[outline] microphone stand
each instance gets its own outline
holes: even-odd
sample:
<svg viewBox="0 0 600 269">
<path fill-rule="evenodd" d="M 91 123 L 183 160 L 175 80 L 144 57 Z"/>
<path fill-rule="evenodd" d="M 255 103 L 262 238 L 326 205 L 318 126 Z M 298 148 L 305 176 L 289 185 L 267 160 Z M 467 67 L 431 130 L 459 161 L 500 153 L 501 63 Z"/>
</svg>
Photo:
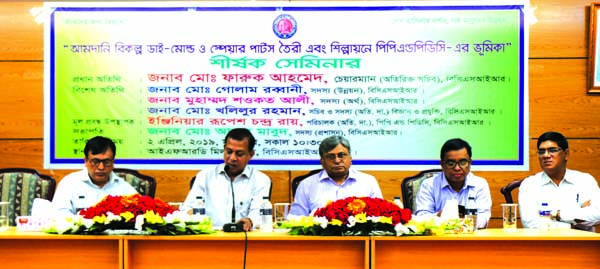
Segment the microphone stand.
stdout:
<svg viewBox="0 0 600 269">
<path fill-rule="evenodd" d="M 248 242 L 247 232 L 243 229 L 243 223 L 236 223 L 235 220 L 235 198 L 234 193 L 233 178 L 230 177 L 229 172 L 229 166 L 225 165 L 224 169 L 228 178 L 229 177 L 232 196 L 232 202 L 231 223 L 228 223 L 223 226 L 223 231 L 226 232 L 244 232 L 245 236 L 244 245 L 244 249 L 243 268 L 245 269 L 246 267 L 247 246 Z"/>
<path fill-rule="evenodd" d="M 231 223 L 235 223 L 235 198 L 234 191 L 233 180 L 230 176 L 230 184 L 232 196 L 232 206 L 231 219 Z M 228 176 L 229 176 L 228 172 L 229 168 L 228 166 L 225 166 L 225 170 Z"/>
<path fill-rule="evenodd" d="M 223 227 L 223 231 L 226 232 L 240 232 L 244 231 L 243 227 L 243 223 L 236 223 L 235 218 L 235 200 L 234 191 L 233 180 L 229 175 L 229 166 L 227 165 L 226 164 L 224 169 L 227 175 L 227 177 L 229 177 L 232 196 L 232 204 L 231 219 L 231 223 L 226 223 Z"/>
</svg>

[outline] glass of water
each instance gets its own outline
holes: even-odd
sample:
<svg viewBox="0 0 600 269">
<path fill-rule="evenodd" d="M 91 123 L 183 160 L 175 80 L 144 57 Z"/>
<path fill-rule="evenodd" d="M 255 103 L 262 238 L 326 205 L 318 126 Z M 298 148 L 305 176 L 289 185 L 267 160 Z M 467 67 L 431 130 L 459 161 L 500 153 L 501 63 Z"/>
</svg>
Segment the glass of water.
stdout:
<svg viewBox="0 0 600 269">
<path fill-rule="evenodd" d="M 275 228 L 279 228 L 287 219 L 288 214 L 290 209 L 290 203 L 275 203 L 274 206 L 274 211 L 275 223 L 274 221 Z"/>
</svg>

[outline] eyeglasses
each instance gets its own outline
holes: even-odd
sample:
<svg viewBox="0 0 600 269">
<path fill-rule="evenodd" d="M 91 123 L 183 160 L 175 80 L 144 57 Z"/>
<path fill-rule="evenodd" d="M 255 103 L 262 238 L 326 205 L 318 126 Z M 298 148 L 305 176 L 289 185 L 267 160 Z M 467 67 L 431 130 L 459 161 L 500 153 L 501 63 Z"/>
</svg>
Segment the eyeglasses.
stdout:
<svg viewBox="0 0 600 269">
<path fill-rule="evenodd" d="M 466 159 L 462 159 L 457 162 L 453 160 L 448 160 L 444 162 L 444 165 L 448 168 L 453 169 L 458 164 L 460 168 L 464 168 L 468 166 L 470 164 L 470 160 Z"/>
<path fill-rule="evenodd" d="M 337 156 L 340 160 L 343 160 L 349 156 L 349 154 L 341 152 L 337 154 L 328 154 L 324 155 L 324 158 L 330 161 L 335 161 Z"/>
<path fill-rule="evenodd" d="M 101 162 L 106 168 L 106 166 L 110 166 L 114 163 L 114 159 L 106 159 L 102 160 L 98 159 L 91 159 L 90 161 L 89 159 L 90 164 L 95 167 L 96 166 L 98 166 Z"/>
<path fill-rule="evenodd" d="M 558 147 L 551 147 L 551 148 L 544 149 L 546 148 L 541 148 L 537 150 L 538 155 L 544 155 L 547 151 L 550 154 L 554 154 L 558 153 L 562 149 Z"/>
</svg>

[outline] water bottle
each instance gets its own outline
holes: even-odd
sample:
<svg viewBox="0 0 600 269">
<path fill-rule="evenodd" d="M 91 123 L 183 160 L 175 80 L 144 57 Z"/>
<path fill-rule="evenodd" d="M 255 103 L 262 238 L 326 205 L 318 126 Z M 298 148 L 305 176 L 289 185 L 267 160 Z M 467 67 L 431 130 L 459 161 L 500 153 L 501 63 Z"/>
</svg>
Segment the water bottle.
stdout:
<svg viewBox="0 0 600 269">
<path fill-rule="evenodd" d="M 260 210 L 261 220 L 260 230 L 266 232 L 272 232 L 273 228 L 273 216 L 272 212 L 273 208 L 268 196 L 264 196 L 263 199 Z"/>
<path fill-rule="evenodd" d="M 477 206 L 475 201 L 475 197 L 469 196 L 471 197 L 468 197 L 467 203 L 465 207 L 465 217 L 470 219 L 473 223 L 473 231 L 477 231 Z"/>
<path fill-rule="evenodd" d="M 477 215 L 477 207 L 475 201 L 475 197 L 468 197 L 468 199 L 467 203 L 465 207 L 465 215 Z"/>
<path fill-rule="evenodd" d="M 401 208 L 403 208 L 403 206 L 402 202 L 400 198 L 400 196 L 395 196 L 393 202 L 393 203 L 397 205 Z"/>
<path fill-rule="evenodd" d="M 193 207 L 193 214 L 196 215 L 205 215 L 205 202 L 202 196 L 196 196 Z"/>
<path fill-rule="evenodd" d="M 551 211 L 548 205 L 548 203 L 543 202 L 540 207 L 539 210 L 539 215 L 540 219 L 539 230 L 544 232 L 548 230 L 550 226 L 552 221 L 551 218 Z"/>
<path fill-rule="evenodd" d="M 83 195 L 78 195 L 77 199 L 75 202 L 75 213 L 76 215 L 80 213 L 79 212 L 85 209 L 86 209 L 85 196 Z"/>
</svg>

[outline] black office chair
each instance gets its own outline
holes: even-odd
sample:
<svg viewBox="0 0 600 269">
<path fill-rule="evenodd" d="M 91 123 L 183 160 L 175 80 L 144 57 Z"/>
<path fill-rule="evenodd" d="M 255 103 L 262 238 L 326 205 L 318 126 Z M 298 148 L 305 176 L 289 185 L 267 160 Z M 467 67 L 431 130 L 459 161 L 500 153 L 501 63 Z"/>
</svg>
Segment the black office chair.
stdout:
<svg viewBox="0 0 600 269">
<path fill-rule="evenodd" d="M 516 188 L 520 187 L 522 180 L 517 179 L 509 183 L 505 186 L 501 188 L 500 192 L 504 195 L 506 203 L 514 203 L 514 201 L 512 195 L 512 190 L 516 189 Z"/>
<path fill-rule="evenodd" d="M 131 186 L 135 188 L 137 192 L 141 195 L 146 195 L 154 198 L 156 190 L 157 184 L 155 178 L 147 175 L 141 174 L 139 171 L 130 169 L 122 168 L 114 168 L 113 171 L 114 173 L 128 182 Z"/>
<path fill-rule="evenodd" d="M 295 197 L 295 194 L 298 187 L 301 181 L 302 181 L 308 177 L 309 177 L 322 171 L 324 169 L 314 169 L 316 170 L 312 170 L 307 173 L 303 175 L 298 176 L 294 178 L 293 179 L 291 183 L 292 197 Z"/>
<path fill-rule="evenodd" d="M 196 177 L 197 176 L 194 176 L 190 179 L 189 188 L 191 190 L 194 184 Z"/>
<path fill-rule="evenodd" d="M 416 198 L 421 184 L 425 179 L 433 177 L 438 173 L 442 171 L 441 169 L 432 169 L 430 170 L 425 170 L 420 172 L 416 175 L 404 178 L 401 184 L 401 189 L 403 200 L 403 204 L 405 209 L 410 209 L 413 214 L 416 209 Z"/>
</svg>

